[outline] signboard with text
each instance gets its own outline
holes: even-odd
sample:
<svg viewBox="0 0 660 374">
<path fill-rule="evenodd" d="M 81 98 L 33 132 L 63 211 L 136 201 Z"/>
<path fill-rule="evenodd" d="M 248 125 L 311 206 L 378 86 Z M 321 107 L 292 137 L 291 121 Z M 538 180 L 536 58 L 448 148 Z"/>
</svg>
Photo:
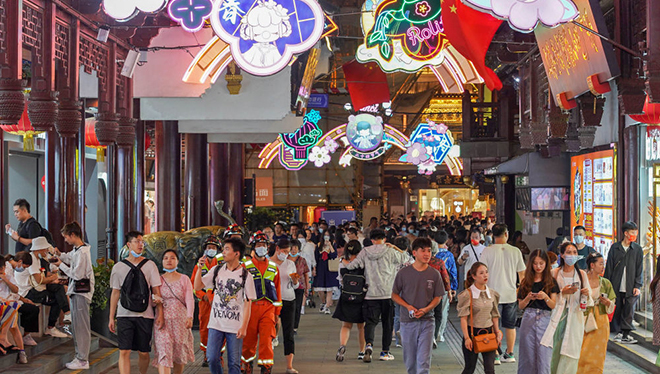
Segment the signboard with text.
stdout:
<svg viewBox="0 0 660 374">
<path fill-rule="evenodd" d="M 602 151 L 571 157 L 571 179 L 570 210 L 571 227 L 573 228 L 578 225 L 584 226 L 586 230 L 585 244 L 593 247 L 605 257 L 611 246 L 616 240 L 616 226 L 615 201 L 616 186 L 615 182 L 616 176 L 616 164 L 615 149 Z"/>
<path fill-rule="evenodd" d="M 273 177 L 256 177 L 255 189 L 256 201 L 255 199 L 256 206 L 263 207 L 269 207 L 274 205 L 273 198 Z"/>
</svg>

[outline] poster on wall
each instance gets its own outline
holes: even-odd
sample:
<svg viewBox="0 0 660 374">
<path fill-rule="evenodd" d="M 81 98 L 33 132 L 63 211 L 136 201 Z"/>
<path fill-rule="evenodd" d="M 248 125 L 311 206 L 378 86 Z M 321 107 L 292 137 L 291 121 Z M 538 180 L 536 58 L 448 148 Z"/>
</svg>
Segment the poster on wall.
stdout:
<svg viewBox="0 0 660 374">
<path fill-rule="evenodd" d="M 616 241 L 615 212 L 615 176 L 616 154 L 614 148 L 606 151 L 602 151 L 571 157 L 571 178 L 572 182 L 570 198 L 570 208 L 571 228 L 580 225 L 586 227 L 586 235 L 585 244 L 593 247 L 605 257 L 612 243 Z"/>
<path fill-rule="evenodd" d="M 274 205 L 273 198 L 273 177 L 256 177 L 256 206 L 263 207 L 269 207 Z"/>
</svg>

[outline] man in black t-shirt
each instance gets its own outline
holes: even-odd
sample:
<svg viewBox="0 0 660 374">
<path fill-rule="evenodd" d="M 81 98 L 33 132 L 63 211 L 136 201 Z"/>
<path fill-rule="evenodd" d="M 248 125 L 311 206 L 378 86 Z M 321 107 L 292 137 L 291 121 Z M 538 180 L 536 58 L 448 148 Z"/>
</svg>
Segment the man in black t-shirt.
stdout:
<svg viewBox="0 0 660 374">
<path fill-rule="evenodd" d="M 19 224 L 16 230 L 12 229 L 10 224 L 5 225 L 5 231 L 9 234 L 16 243 L 15 249 L 15 253 L 29 250 L 33 239 L 42 235 L 42 227 L 30 213 L 30 205 L 28 201 L 24 199 L 17 199 L 13 206 L 13 211 L 14 215 L 19 222 Z"/>
</svg>

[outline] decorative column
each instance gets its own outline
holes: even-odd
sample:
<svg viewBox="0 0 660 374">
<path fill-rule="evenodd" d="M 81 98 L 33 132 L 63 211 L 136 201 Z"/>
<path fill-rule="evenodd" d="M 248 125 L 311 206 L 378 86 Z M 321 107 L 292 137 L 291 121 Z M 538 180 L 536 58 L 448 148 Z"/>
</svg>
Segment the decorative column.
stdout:
<svg viewBox="0 0 660 374">
<path fill-rule="evenodd" d="M 215 206 L 215 201 L 223 201 L 223 212 L 227 212 L 229 208 L 228 186 L 229 174 L 229 144 L 225 143 L 208 143 L 209 161 L 209 198 L 211 225 L 228 225 L 229 223 L 219 215 Z"/>
<path fill-rule="evenodd" d="M 186 211 L 185 229 L 187 230 L 208 225 L 209 208 L 208 197 L 208 179 L 207 177 L 208 167 L 207 134 L 194 134 L 186 133 L 185 137 L 185 190 L 184 195 L 186 199 L 184 203 Z"/>
<path fill-rule="evenodd" d="M 133 153 L 134 161 L 133 163 L 134 167 L 133 175 L 134 173 L 133 187 L 134 191 L 133 196 L 132 210 L 134 215 L 133 218 L 133 227 L 141 232 L 144 228 L 144 207 L 145 185 L 144 165 L 145 163 L 145 122 L 138 120 L 135 130 L 136 134 L 136 140 Z M 135 103 L 139 103 L 137 99 Z"/>
<path fill-rule="evenodd" d="M 122 116 L 119 120 L 119 133 L 117 139 L 117 160 L 116 164 L 117 170 L 117 237 L 118 242 L 123 243 L 126 233 L 136 228 L 132 227 L 131 217 L 132 213 L 130 209 L 132 202 L 132 195 L 133 179 L 131 174 L 133 155 L 133 148 L 135 141 L 135 124 L 138 120 Z"/>
<path fill-rule="evenodd" d="M 155 177 L 156 181 L 156 200 L 155 204 L 156 214 L 156 231 L 181 231 L 181 203 L 180 152 L 180 138 L 177 121 L 158 121 L 156 124 L 155 138 L 156 148 L 156 173 Z"/>
<path fill-rule="evenodd" d="M 239 225 L 243 225 L 244 221 L 243 217 L 244 213 L 243 194 L 244 196 L 244 144 L 240 143 L 233 143 L 229 145 L 229 170 L 231 174 L 227 180 L 229 187 L 228 193 L 231 209 L 231 214 Z"/>
</svg>

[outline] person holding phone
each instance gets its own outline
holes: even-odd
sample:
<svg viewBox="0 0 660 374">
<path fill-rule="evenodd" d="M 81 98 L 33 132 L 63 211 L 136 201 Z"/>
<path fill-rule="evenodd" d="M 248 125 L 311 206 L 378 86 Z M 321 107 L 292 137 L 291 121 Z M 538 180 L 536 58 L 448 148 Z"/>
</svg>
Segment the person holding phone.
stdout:
<svg viewBox="0 0 660 374">
<path fill-rule="evenodd" d="M 556 305 L 557 296 L 560 291 L 556 280 L 552 277 L 550 261 L 547 251 L 537 249 L 530 254 L 525 275 L 518 290 L 518 304 L 520 309 L 524 311 L 519 330 L 520 339 L 519 346 L 519 357 L 518 374 L 549 374 L 552 355 L 552 349 L 541 345 L 540 340 L 549 324 L 552 311 Z"/>
<path fill-rule="evenodd" d="M 586 261 L 591 295 L 595 302 L 594 307 L 589 307 L 585 313 L 587 320 L 586 326 L 597 327 L 594 331 L 585 331 L 578 367 L 578 372 L 583 373 L 603 373 L 607 349 L 607 344 L 610 334 L 610 328 L 608 315 L 614 311 L 616 300 L 616 294 L 610 281 L 599 275 L 603 273 L 605 265 L 603 256 L 599 252 L 594 252 L 589 254 Z"/>
<path fill-rule="evenodd" d="M 553 311 L 550 323 L 543 336 L 541 342 L 543 346 L 552 348 L 551 373 L 574 374 L 578 373 L 578 363 L 584 336 L 585 324 L 584 312 L 588 306 L 593 306 L 588 280 L 587 273 L 575 266 L 580 258 L 576 244 L 565 242 L 559 246 L 561 257 L 561 266 L 551 271 L 561 290 L 557 304 Z"/>
<path fill-rule="evenodd" d="M 279 317 L 281 322 L 284 344 L 284 352 L 287 362 L 286 374 L 295 374 L 299 372 L 292 367 L 295 350 L 294 330 L 295 318 L 295 308 L 296 300 L 295 289 L 298 288 L 300 278 L 295 263 L 289 259 L 291 245 L 288 239 L 284 238 L 278 240 L 275 253 L 271 260 L 276 264 L 280 275 L 282 304 L 282 308 Z"/>
</svg>

